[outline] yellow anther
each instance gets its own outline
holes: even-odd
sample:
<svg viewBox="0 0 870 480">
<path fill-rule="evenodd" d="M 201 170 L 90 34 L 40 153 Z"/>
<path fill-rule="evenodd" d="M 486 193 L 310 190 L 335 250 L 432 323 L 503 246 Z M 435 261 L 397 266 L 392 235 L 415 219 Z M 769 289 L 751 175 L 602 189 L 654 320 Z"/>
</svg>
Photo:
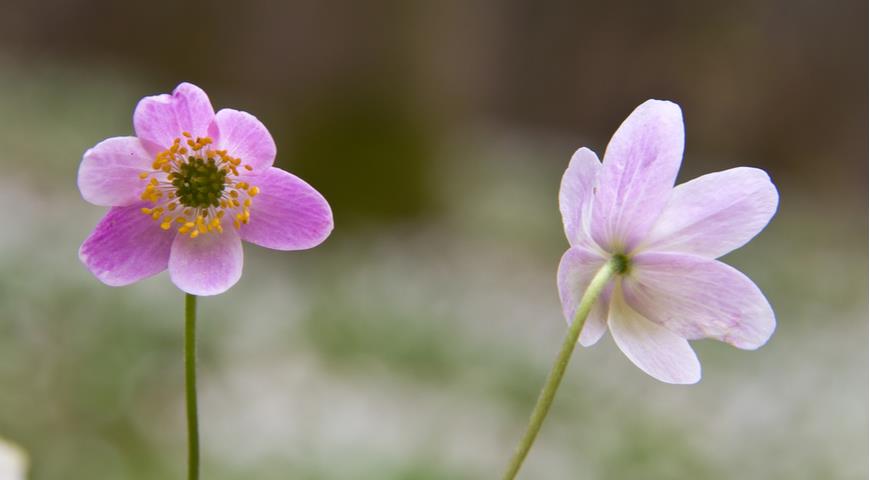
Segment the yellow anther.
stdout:
<svg viewBox="0 0 870 480">
<path fill-rule="evenodd" d="M 183 210 L 183 212 L 184 214 L 189 216 L 192 215 L 192 210 L 191 208 L 187 208 Z"/>
<path fill-rule="evenodd" d="M 152 213 L 152 209 L 143 207 L 142 209 L 141 207 L 141 212 L 145 214 L 149 215 Z"/>
<path fill-rule="evenodd" d="M 182 134 L 184 137 L 191 138 L 192 136 L 189 132 L 185 131 L 183 131 Z M 181 140 L 179 139 L 178 139 L 176 140 Z"/>
<path fill-rule="evenodd" d="M 236 199 L 232 199 L 231 201 L 232 203 L 235 207 L 239 207 L 241 205 L 240 201 Z"/>
<path fill-rule="evenodd" d="M 238 191 L 234 190 L 231 190 L 229 193 L 231 197 L 236 198 L 239 196 Z"/>
<path fill-rule="evenodd" d="M 187 223 L 187 219 L 183 217 L 177 217 L 175 220 L 176 222 L 180 224 L 184 224 Z"/>
<path fill-rule="evenodd" d="M 253 197 L 260 193 L 260 189 L 256 186 L 253 186 L 248 189 L 248 194 L 252 197 Z"/>
<path fill-rule="evenodd" d="M 190 238 L 194 239 L 198 237 L 200 232 L 198 231 L 200 230 L 193 230 L 190 234 Z"/>
<path fill-rule="evenodd" d="M 178 151 L 178 153 L 182 154 L 182 155 L 187 153 L 188 151 L 188 149 L 184 147 L 181 147 Z"/>
<path fill-rule="evenodd" d="M 203 233 L 207 233 L 208 229 L 206 225 L 202 223 L 198 224 L 198 230 Z"/>
<path fill-rule="evenodd" d="M 195 223 L 191 222 L 187 222 L 184 224 L 184 228 L 190 229 L 191 228 L 195 227 Z"/>
<path fill-rule="evenodd" d="M 160 226 L 163 230 L 167 230 L 171 227 L 172 223 L 171 220 L 169 220 L 162 222 Z"/>
<path fill-rule="evenodd" d="M 237 230 L 241 228 L 241 225 L 239 221 L 238 220 L 234 220 L 233 224 L 234 226 Z"/>
<path fill-rule="evenodd" d="M 190 229 L 191 228 L 186 225 L 184 226 L 183 226 L 178 229 L 179 233 L 184 234 L 186 234 Z"/>
<path fill-rule="evenodd" d="M 144 171 L 140 173 L 139 176 L 140 179 L 144 179 L 148 177 L 150 173 L 151 172 L 146 172 Z"/>
<path fill-rule="evenodd" d="M 249 188 L 249 184 L 245 182 L 238 182 L 235 186 L 241 189 L 247 189 Z"/>
<path fill-rule="evenodd" d="M 156 178 L 151 178 L 150 183 L 151 185 L 156 186 L 160 184 Z"/>
<path fill-rule="evenodd" d="M 252 205 L 252 201 L 251 198 L 247 198 L 243 203 L 245 207 L 249 207 Z"/>
<path fill-rule="evenodd" d="M 171 202 L 173 203 L 168 204 L 167 208 L 169 211 L 173 211 L 177 208 L 177 204 L 175 202 Z"/>
<path fill-rule="evenodd" d="M 244 167 L 246 170 L 251 171 L 253 170 L 253 167 L 251 165 L 247 164 L 245 164 Z"/>
<path fill-rule="evenodd" d="M 155 210 L 152 214 L 152 217 L 154 220 L 158 220 L 162 214 L 162 212 L 158 211 Z"/>
</svg>

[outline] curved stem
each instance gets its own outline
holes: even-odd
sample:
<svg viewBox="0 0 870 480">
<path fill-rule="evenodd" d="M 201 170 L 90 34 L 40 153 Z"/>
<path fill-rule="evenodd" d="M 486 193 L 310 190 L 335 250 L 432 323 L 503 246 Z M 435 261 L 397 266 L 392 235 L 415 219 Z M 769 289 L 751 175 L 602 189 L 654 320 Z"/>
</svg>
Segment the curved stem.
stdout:
<svg viewBox="0 0 870 480">
<path fill-rule="evenodd" d="M 573 320 L 538 399 L 530 417 L 529 424 L 510 462 L 503 480 L 513 480 L 519 471 L 541 428 L 543 422 L 548 413 L 584 324 L 594 304 L 611 278 L 621 268 L 617 261 L 610 260 L 598 271 L 591 281 L 578 306 Z"/>
<path fill-rule="evenodd" d="M 195 480 L 199 479 L 199 452 L 196 373 L 196 295 L 186 294 L 185 301 L 185 370 L 186 392 L 186 404 L 188 431 L 188 480 Z"/>
</svg>

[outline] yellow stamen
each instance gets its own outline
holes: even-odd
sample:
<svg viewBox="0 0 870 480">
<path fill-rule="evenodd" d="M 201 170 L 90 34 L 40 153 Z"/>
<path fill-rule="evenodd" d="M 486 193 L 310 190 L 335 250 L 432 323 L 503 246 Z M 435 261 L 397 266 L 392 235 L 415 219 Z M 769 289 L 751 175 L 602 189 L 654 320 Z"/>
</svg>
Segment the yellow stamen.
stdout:
<svg viewBox="0 0 870 480">
<path fill-rule="evenodd" d="M 154 156 L 151 171 L 140 171 L 135 173 L 140 179 L 146 181 L 140 193 L 140 198 L 153 204 L 140 209 L 142 213 L 151 216 L 164 231 L 176 228 L 178 232 L 194 238 L 213 232 L 223 233 L 222 219 L 226 216 L 233 219 L 233 226 L 237 229 L 249 222 L 252 198 L 260 192 L 259 188 L 240 180 L 239 171 L 242 167 L 249 171 L 254 170 L 253 166 L 243 163 L 243 159 L 229 155 L 226 150 L 217 150 L 207 146 L 214 144 L 210 137 L 193 137 L 190 132 L 182 132 L 181 137 L 175 138 L 167 149 Z M 198 202 L 190 197 L 178 194 L 175 183 L 183 178 L 185 184 L 195 189 L 196 182 L 188 185 L 187 181 L 200 182 L 196 177 L 188 178 L 191 174 L 198 175 L 201 167 L 190 169 L 189 165 L 215 159 L 218 163 L 212 163 L 224 180 L 224 185 L 217 191 L 219 195 L 218 201 L 211 205 L 186 205 Z"/>
</svg>

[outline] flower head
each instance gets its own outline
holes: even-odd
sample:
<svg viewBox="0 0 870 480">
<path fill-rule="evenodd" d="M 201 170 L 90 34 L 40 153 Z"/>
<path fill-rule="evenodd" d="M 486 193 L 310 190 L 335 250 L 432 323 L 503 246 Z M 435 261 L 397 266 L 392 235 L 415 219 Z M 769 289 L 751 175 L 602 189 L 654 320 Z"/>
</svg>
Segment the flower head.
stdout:
<svg viewBox="0 0 870 480">
<path fill-rule="evenodd" d="M 668 383 L 696 383 L 701 377 L 700 364 L 688 340 L 713 338 L 743 349 L 755 349 L 766 343 L 776 327 L 773 310 L 759 288 L 746 275 L 715 259 L 745 244 L 765 227 L 777 209 L 778 194 L 765 171 L 745 166 L 708 174 L 674 187 L 684 148 L 684 130 L 681 109 L 674 103 L 650 99 L 634 110 L 614 134 L 607 147 L 603 163 L 587 147 L 576 151 L 563 177 L 559 200 L 565 231 L 571 246 L 561 259 L 558 275 L 559 292 L 566 318 L 571 322 L 582 294 L 603 264 L 615 258 L 618 272 L 592 310 L 583 327 L 579 341 L 584 347 L 596 343 L 608 328 L 616 344 L 634 364 L 653 377 Z"/>
<path fill-rule="evenodd" d="M 130 284 L 168 269 L 173 283 L 185 292 L 197 295 L 212 295 L 224 292 L 240 279 L 243 263 L 242 240 L 276 250 L 295 250 L 311 248 L 324 241 L 334 227 L 331 210 L 325 199 L 309 185 L 294 175 L 272 166 L 276 153 L 275 143 L 265 126 L 253 115 L 225 108 L 215 113 L 205 92 L 192 84 L 182 83 L 172 93 L 142 98 L 135 110 L 133 120 L 136 136 L 108 138 L 85 152 L 78 174 L 78 185 L 84 199 L 96 205 L 112 207 L 79 249 L 80 259 L 97 278 L 109 285 L 118 286 Z"/>
</svg>

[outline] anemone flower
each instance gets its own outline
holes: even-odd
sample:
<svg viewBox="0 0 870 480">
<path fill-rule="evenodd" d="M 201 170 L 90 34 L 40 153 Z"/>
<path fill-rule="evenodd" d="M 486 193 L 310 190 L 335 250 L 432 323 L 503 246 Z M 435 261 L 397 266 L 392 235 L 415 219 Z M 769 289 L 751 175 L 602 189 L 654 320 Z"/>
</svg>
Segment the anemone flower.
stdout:
<svg viewBox="0 0 870 480">
<path fill-rule="evenodd" d="M 136 136 L 115 137 L 104 140 L 85 153 L 78 172 L 78 185 L 84 199 L 96 205 L 112 207 L 79 249 L 80 259 L 99 280 L 111 286 L 125 286 L 168 269 L 172 283 L 187 293 L 201 296 L 223 293 L 240 279 L 243 265 L 242 240 L 271 249 L 296 250 L 311 248 L 321 243 L 333 229 L 332 211 L 323 196 L 300 178 L 273 166 L 277 148 L 268 130 L 255 116 L 228 108 L 215 113 L 205 92 L 192 84 L 182 83 L 170 94 L 145 97 L 138 104 L 132 117 Z"/>
<path fill-rule="evenodd" d="M 755 349 L 767 342 L 776 327 L 773 310 L 757 286 L 746 275 L 715 259 L 745 244 L 765 227 L 777 209 L 778 194 L 764 170 L 742 167 L 705 175 L 674 188 L 684 149 L 684 127 L 680 107 L 668 101 L 649 100 L 635 109 L 616 131 L 606 149 L 603 164 L 587 147 L 576 151 L 563 177 L 558 200 L 570 247 L 560 261 L 557 278 L 559 294 L 569 329 L 529 421 L 529 425 L 505 473 L 504 480 L 514 480 L 540 430 L 578 340 L 584 347 L 596 343 L 608 329 L 618 346 L 631 361 L 650 376 L 667 383 L 692 384 L 701 378 L 701 366 L 688 340 L 713 338 L 743 349 Z"/>
<path fill-rule="evenodd" d="M 709 337 L 743 349 L 755 349 L 767 342 L 775 328 L 774 312 L 759 288 L 743 273 L 715 259 L 745 244 L 765 227 L 777 209 L 778 194 L 765 171 L 745 166 L 708 174 L 674 187 L 683 154 L 684 130 L 680 108 L 672 102 L 649 100 L 638 107 L 617 130 L 607 147 L 603 163 L 587 147 L 576 151 L 562 179 L 559 201 L 566 235 L 570 244 L 559 265 L 558 284 L 564 315 L 572 323 L 580 298 L 597 271 L 609 260 L 617 261 L 617 272 L 593 307 L 582 329 L 579 340 L 584 347 L 596 343 L 608 329 L 617 345 L 632 362 L 654 378 L 670 383 L 696 383 L 701 377 L 700 364 L 688 341 Z"/>
<path fill-rule="evenodd" d="M 223 294 L 240 279 L 243 265 L 242 240 L 271 249 L 298 250 L 311 248 L 323 242 L 333 228 L 332 210 L 322 195 L 296 176 L 273 166 L 277 148 L 268 130 L 254 115 L 227 108 L 216 113 L 203 89 L 184 82 L 171 93 L 143 98 L 134 110 L 133 121 L 136 136 L 108 138 L 85 152 L 78 174 L 78 186 L 84 199 L 96 205 L 112 207 L 79 249 L 80 260 L 101 282 L 113 286 L 125 286 L 168 269 L 172 282 L 185 293 L 185 369 L 188 428 L 188 479 L 195 480 L 199 475 L 199 447 L 196 390 L 196 296 Z"/>
</svg>

